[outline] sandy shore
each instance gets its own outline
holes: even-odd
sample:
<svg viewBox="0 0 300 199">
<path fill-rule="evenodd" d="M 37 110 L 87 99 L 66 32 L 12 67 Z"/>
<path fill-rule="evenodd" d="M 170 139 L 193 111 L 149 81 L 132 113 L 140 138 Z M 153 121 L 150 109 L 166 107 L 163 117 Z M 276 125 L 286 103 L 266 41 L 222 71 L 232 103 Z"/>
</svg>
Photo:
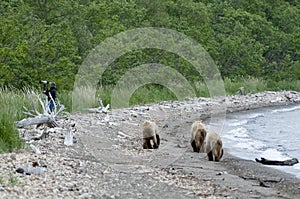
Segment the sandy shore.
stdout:
<svg viewBox="0 0 300 199">
<path fill-rule="evenodd" d="M 231 96 L 212 99 L 206 98 L 188 99 L 182 102 L 164 102 L 117 110 L 107 114 L 80 114 L 68 115 L 58 120 L 60 124 L 67 121 L 75 123 L 74 144 L 70 146 L 64 146 L 65 129 L 58 128 L 50 130 L 46 138 L 36 140 L 30 139 L 26 142 L 39 148 L 40 153 L 35 152 L 30 148 L 7 154 L 0 154 L 0 198 L 172 198 L 300 198 L 300 179 L 293 176 L 262 165 L 253 161 L 243 160 L 232 156 L 225 151 L 230 146 L 224 146 L 225 154 L 221 162 L 208 162 L 205 154 L 193 153 L 189 141 L 190 137 L 189 132 L 190 126 L 193 121 L 199 119 L 209 119 L 210 114 L 216 105 L 226 103 L 227 113 L 270 106 L 283 106 L 300 103 L 300 93 L 284 91 L 286 92 L 268 92 L 238 96 Z M 156 119 L 162 140 L 159 150 L 143 150 L 141 144 L 141 130 L 139 125 L 150 117 Z M 35 172 L 34 168 L 39 168 L 39 172 L 28 175 L 16 172 L 17 168 L 28 168 Z M 22 136 L 27 137 L 33 129 L 22 130 Z"/>
</svg>

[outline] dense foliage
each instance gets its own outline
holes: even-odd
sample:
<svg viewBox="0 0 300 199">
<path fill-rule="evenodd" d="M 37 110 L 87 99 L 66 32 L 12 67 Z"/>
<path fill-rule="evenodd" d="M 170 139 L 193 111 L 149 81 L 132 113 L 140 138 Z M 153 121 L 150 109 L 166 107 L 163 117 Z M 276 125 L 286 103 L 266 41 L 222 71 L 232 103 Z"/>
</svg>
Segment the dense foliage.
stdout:
<svg viewBox="0 0 300 199">
<path fill-rule="evenodd" d="M 71 0 L 22 0 L 14 1 L 6 0 L 0 2 L 0 60 L 0 86 L 13 86 L 20 89 L 26 86 L 38 87 L 41 79 L 55 80 L 61 89 L 72 89 L 75 76 L 80 65 L 91 50 L 105 39 L 123 31 L 140 27 L 163 27 L 179 31 L 196 40 L 206 49 L 216 62 L 223 76 L 231 79 L 247 77 L 252 77 L 266 79 L 271 78 L 275 81 L 284 80 L 300 80 L 300 0 L 179 0 Z M 162 63 L 174 67 L 191 81 L 199 81 L 199 75 L 195 74 L 192 67 L 179 57 L 173 54 L 153 49 L 135 51 L 121 57 L 107 70 L 102 81 L 103 85 L 114 84 L 127 69 L 148 62 Z"/>
<path fill-rule="evenodd" d="M 224 80 L 227 93 L 232 94 L 236 92 L 239 87 L 244 86 L 246 92 L 255 92 L 269 89 L 274 90 L 290 89 L 300 91 L 300 0 L 50 0 L 1 0 L 0 5 L 0 148 L 0 153 L 22 147 L 23 143 L 19 137 L 14 122 L 23 118 L 22 107 L 28 106 L 29 101 L 26 95 L 26 88 L 42 88 L 38 81 L 43 80 L 56 81 L 59 91 L 59 100 L 70 110 L 72 101 L 70 95 L 78 69 L 90 52 L 106 39 L 119 33 L 136 28 L 147 27 L 161 27 L 175 30 L 184 34 L 201 44 L 214 60 L 218 67 Z M 158 49 L 139 49 L 121 56 L 110 65 L 99 80 L 102 86 L 98 89 L 105 104 L 110 103 L 110 96 L 113 86 L 129 68 L 148 63 L 158 63 L 173 67 L 190 81 L 198 96 L 209 96 L 200 74 L 186 61 L 178 55 Z M 136 104 L 176 98 L 170 90 L 161 86 L 153 85 L 146 85 L 136 90 L 131 99 L 131 105 Z"/>
</svg>

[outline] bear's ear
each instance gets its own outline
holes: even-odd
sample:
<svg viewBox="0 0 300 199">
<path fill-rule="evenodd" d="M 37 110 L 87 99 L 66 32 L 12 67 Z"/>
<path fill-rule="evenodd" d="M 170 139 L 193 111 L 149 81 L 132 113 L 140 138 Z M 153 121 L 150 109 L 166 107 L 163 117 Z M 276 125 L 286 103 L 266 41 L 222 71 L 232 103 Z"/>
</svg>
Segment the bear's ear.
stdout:
<svg viewBox="0 0 300 199">
<path fill-rule="evenodd" d="M 197 121 L 202 124 L 203 125 L 204 125 L 204 121 L 202 120 Z"/>
<path fill-rule="evenodd" d="M 150 122 L 148 121 L 147 121 L 143 122 L 144 123 L 140 126 L 144 127 L 150 124 Z"/>
</svg>

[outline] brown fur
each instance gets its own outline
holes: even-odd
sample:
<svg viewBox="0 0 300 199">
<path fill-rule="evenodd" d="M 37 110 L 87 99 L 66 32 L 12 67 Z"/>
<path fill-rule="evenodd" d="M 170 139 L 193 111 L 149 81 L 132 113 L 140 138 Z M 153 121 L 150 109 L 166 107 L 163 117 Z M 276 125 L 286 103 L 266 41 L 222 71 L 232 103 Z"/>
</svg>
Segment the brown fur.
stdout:
<svg viewBox="0 0 300 199">
<path fill-rule="evenodd" d="M 147 120 L 149 121 L 145 121 L 142 126 L 143 130 L 142 132 L 143 136 L 143 149 L 156 149 L 159 147 L 160 143 L 160 138 L 158 132 L 158 128 L 154 120 Z M 151 141 L 152 139 L 153 145 L 152 147 Z"/>
<path fill-rule="evenodd" d="M 207 154 L 209 162 L 210 161 L 219 161 L 222 157 L 224 152 L 222 146 L 222 142 L 221 138 L 216 132 L 212 131 L 208 133 L 205 140 L 205 151 Z"/>
<path fill-rule="evenodd" d="M 206 132 L 205 127 L 202 121 L 200 120 L 201 121 L 196 121 L 192 124 L 191 131 L 191 145 L 193 149 L 194 152 L 202 152 L 204 151 L 202 146 L 203 146 L 204 141 L 206 136 Z"/>
</svg>

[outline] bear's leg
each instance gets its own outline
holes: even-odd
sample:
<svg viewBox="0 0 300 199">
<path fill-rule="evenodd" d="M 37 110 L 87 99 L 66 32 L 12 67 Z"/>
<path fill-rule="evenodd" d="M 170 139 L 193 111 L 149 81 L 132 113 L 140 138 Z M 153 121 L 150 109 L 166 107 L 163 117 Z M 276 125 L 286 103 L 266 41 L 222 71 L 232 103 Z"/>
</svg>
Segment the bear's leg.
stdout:
<svg viewBox="0 0 300 199">
<path fill-rule="evenodd" d="M 208 159 L 209 161 L 213 161 L 213 154 L 211 150 L 208 154 L 207 152 Z"/>
<path fill-rule="evenodd" d="M 151 139 L 147 139 L 147 149 L 152 149 Z"/>
<path fill-rule="evenodd" d="M 221 150 L 221 154 L 219 159 L 221 159 L 223 156 L 223 152 L 224 154 L 223 147 Z"/>
<path fill-rule="evenodd" d="M 143 149 L 148 149 L 148 145 L 147 142 L 148 142 L 146 138 L 143 138 Z"/>
<path fill-rule="evenodd" d="M 218 161 L 222 158 L 223 154 L 223 149 L 221 148 L 219 152 L 218 156 L 216 156 L 215 161 Z"/>
<path fill-rule="evenodd" d="M 156 139 L 153 139 L 153 144 L 154 142 L 153 147 L 155 149 L 157 149 L 159 147 L 160 141 L 159 135 L 156 135 Z"/>
<path fill-rule="evenodd" d="M 194 152 L 199 152 L 199 150 L 198 150 L 194 139 L 191 143 L 191 147 L 192 146 Z"/>
<path fill-rule="evenodd" d="M 160 143 L 160 137 L 157 133 L 156 135 L 157 144 L 159 147 Z"/>
<path fill-rule="evenodd" d="M 223 154 L 223 149 L 221 145 L 219 143 L 214 149 L 214 153 L 215 161 L 218 161 L 222 158 Z"/>
</svg>

